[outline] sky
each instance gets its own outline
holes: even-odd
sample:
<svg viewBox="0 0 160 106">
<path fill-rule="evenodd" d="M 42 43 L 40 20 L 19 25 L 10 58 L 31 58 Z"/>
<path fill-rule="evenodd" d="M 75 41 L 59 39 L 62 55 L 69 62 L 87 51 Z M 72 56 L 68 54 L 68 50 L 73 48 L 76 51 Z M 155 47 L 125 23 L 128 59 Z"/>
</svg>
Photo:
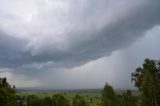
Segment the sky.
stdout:
<svg viewBox="0 0 160 106">
<path fill-rule="evenodd" d="M 16 85 L 16 87 L 37 87 L 59 89 L 79 89 L 98 88 L 102 88 L 106 82 L 116 88 L 133 89 L 134 87 L 133 83 L 131 83 L 131 73 L 134 72 L 137 67 L 141 66 L 145 58 L 158 59 L 160 58 L 160 47 L 159 49 L 160 41 L 160 0 L 119 0 L 121 1 L 113 0 L 75 0 L 16 0 L 12 1 L 8 0 L 0 0 L 0 77 L 7 77 L 8 81 L 11 85 Z"/>
</svg>

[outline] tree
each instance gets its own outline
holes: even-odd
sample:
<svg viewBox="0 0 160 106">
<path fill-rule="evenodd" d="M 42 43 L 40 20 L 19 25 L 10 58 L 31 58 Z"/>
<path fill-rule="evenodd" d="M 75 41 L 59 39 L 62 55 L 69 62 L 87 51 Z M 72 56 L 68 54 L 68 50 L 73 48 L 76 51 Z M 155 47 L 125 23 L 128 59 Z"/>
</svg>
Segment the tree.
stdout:
<svg viewBox="0 0 160 106">
<path fill-rule="evenodd" d="M 8 84 L 7 79 L 5 76 L 4 78 L 0 78 L 0 106 L 10 106 L 10 105 L 14 106 L 15 104 L 15 89 L 11 88 L 12 87 Z"/>
<path fill-rule="evenodd" d="M 102 106 L 117 106 L 117 101 L 118 103 L 117 98 L 117 97 L 112 87 L 113 86 L 111 86 L 106 83 L 102 91 L 102 99 L 101 97 L 102 101 L 101 99 Z"/>
<path fill-rule="evenodd" d="M 132 73 L 132 81 L 134 81 L 135 86 L 139 89 L 142 94 L 142 105 L 145 106 L 159 106 L 160 104 L 160 61 L 155 60 L 145 59 L 143 64 L 142 67 L 138 67 L 134 73 Z"/>
<path fill-rule="evenodd" d="M 2 80 L 2 84 L 3 86 L 7 86 L 8 84 L 7 85 L 7 80 L 5 76 Z"/>
<path fill-rule="evenodd" d="M 15 97 L 16 101 L 16 106 L 26 106 L 25 101 L 25 96 L 22 96 L 16 95 L 16 99 Z"/>
<path fill-rule="evenodd" d="M 73 99 L 73 106 L 88 106 L 88 104 L 82 96 L 78 95 L 76 95 Z"/>
<path fill-rule="evenodd" d="M 55 106 L 53 105 L 52 104 L 52 99 L 49 97 L 45 97 L 44 100 L 44 104 L 43 102 L 44 106 Z"/>
<path fill-rule="evenodd" d="M 137 106 L 136 102 L 137 104 L 137 98 L 134 96 L 133 96 L 131 91 L 129 90 L 127 90 L 127 92 L 122 93 L 122 105 L 125 106 Z"/>
<path fill-rule="evenodd" d="M 27 98 L 27 106 L 43 106 L 43 104 L 42 100 L 37 97 L 38 96 L 33 95 L 29 95 Z"/>
<path fill-rule="evenodd" d="M 69 100 L 67 100 L 63 94 L 57 94 L 53 96 L 52 98 L 53 104 L 53 106 L 70 106 Z"/>
</svg>

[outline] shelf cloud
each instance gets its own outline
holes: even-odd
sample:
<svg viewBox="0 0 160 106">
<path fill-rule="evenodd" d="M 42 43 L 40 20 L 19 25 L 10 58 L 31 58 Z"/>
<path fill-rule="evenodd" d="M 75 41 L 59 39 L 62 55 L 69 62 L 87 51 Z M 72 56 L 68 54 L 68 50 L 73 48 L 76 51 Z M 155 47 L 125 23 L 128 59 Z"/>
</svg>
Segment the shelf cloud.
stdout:
<svg viewBox="0 0 160 106">
<path fill-rule="evenodd" d="M 7 1 L 2 0 L 0 4 L 0 68 L 9 68 L 30 69 L 31 71 L 38 70 L 42 68 L 72 68 L 86 64 L 90 62 L 104 57 L 109 56 L 115 51 L 121 50 L 129 46 L 139 39 L 143 37 L 147 31 L 160 24 L 160 0 L 123 0 L 119 1 L 115 0 L 52 0 L 22 0 L 24 1 L 16 0 L 10 6 L 10 0 L 5 0 Z"/>
<path fill-rule="evenodd" d="M 62 0 L 60 1 L 35 1 L 36 7 L 35 11 L 37 11 L 35 14 L 31 12 L 30 14 L 31 16 L 29 21 L 26 21 L 26 19 L 8 12 L 0 15 L 1 20 L 0 31 L 1 29 L 0 38 L 0 50 L 1 48 L 0 57 L 0 66 L 5 67 L 11 66 L 15 67 L 21 65 L 37 63 L 42 63 L 53 62 L 55 66 L 62 67 L 74 67 L 78 65 L 82 65 L 88 62 L 111 54 L 113 51 L 121 49 L 129 45 L 139 38 L 143 36 L 145 32 L 160 23 L 160 17 L 159 13 L 160 7 L 160 2 L 157 0 L 152 1 L 148 0 L 144 0 L 140 1 L 136 0 L 135 1 L 125 0 L 120 1 L 108 0 L 98 0 L 100 1 L 81 0 L 77 1 L 71 0 L 66 1 Z M 45 5 L 41 6 L 43 2 Z"/>
</svg>

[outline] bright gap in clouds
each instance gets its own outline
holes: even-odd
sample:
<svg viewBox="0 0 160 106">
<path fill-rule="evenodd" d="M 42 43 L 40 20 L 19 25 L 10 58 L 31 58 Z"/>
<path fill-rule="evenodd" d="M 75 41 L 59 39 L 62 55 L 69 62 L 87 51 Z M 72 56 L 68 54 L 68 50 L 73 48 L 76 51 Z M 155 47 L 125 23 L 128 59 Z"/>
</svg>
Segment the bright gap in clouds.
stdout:
<svg viewBox="0 0 160 106">
<path fill-rule="evenodd" d="M 160 17 L 159 13 L 160 9 L 160 1 L 156 0 L 151 1 L 149 0 L 136 0 L 132 1 L 128 0 L 122 0 L 120 1 L 114 0 L 71 0 L 17 0 L 13 1 L 7 0 L 1 0 L 0 3 L 0 72 L 1 76 L 8 76 L 9 81 L 19 87 L 29 86 L 34 87 L 38 86 L 41 87 L 66 88 L 99 88 L 103 86 L 106 81 L 117 88 L 133 88 L 133 86 L 130 82 L 130 75 L 138 65 L 142 63 L 144 58 L 149 57 L 157 59 L 159 56 L 159 48 L 155 45 L 159 45 L 158 39 L 159 31 Z"/>
</svg>

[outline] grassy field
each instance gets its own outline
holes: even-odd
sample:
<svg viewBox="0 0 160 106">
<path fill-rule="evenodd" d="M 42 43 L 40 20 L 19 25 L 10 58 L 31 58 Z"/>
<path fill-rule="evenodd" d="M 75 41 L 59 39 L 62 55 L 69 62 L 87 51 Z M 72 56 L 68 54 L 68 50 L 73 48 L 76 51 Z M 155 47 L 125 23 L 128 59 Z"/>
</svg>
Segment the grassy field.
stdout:
<svg viewBox="0 0 160 106">
<path fill-rule="evenodd" d="M 40 98 L 51 97 L 51 99 L 53 95 L 58 94 L 59 94 L 59 93 L 64 95 L 70 102 L 71 106 L 72 104 L 73 96 L 74 98 L 76 94 L 81 95 L 89 104 L 89 106 L 100 106 L 101 100 L 101 90 L 99 89 L 95 89 L 97 90 L 19 90 L 17 91 L 17 95 L 21 96 L 22 97 L 26 97 L 30 95 L 35 95 L 39 97 Z M 116 90 L 116 93 L 120 95 L 125 91 L 123 90 Z M 133 95 L 138 96 L 139 94 L 140 93 L 136 91 L 132 91 Z"/>
<path fill-rule="evenodd" d="M 100 106 L 101 97 L 100 90 L 95 90 L 97 91 L 93 90 L 71 90 L 69 91 L 19 91 L 18 90 L 17 95 L 21 96 L 26 97 L 29 95 L 35 95 L 39 97 L 40 98 L 51 97 L 56 94 L 61 93 L 59 94 L 64 94 L 64 95 L 70 102 L 71 105 L 72 103 L 73 97 L 77 94 L 83 96 L 84 99 L 88 102 L 90 106 Z"/>
</svg>

